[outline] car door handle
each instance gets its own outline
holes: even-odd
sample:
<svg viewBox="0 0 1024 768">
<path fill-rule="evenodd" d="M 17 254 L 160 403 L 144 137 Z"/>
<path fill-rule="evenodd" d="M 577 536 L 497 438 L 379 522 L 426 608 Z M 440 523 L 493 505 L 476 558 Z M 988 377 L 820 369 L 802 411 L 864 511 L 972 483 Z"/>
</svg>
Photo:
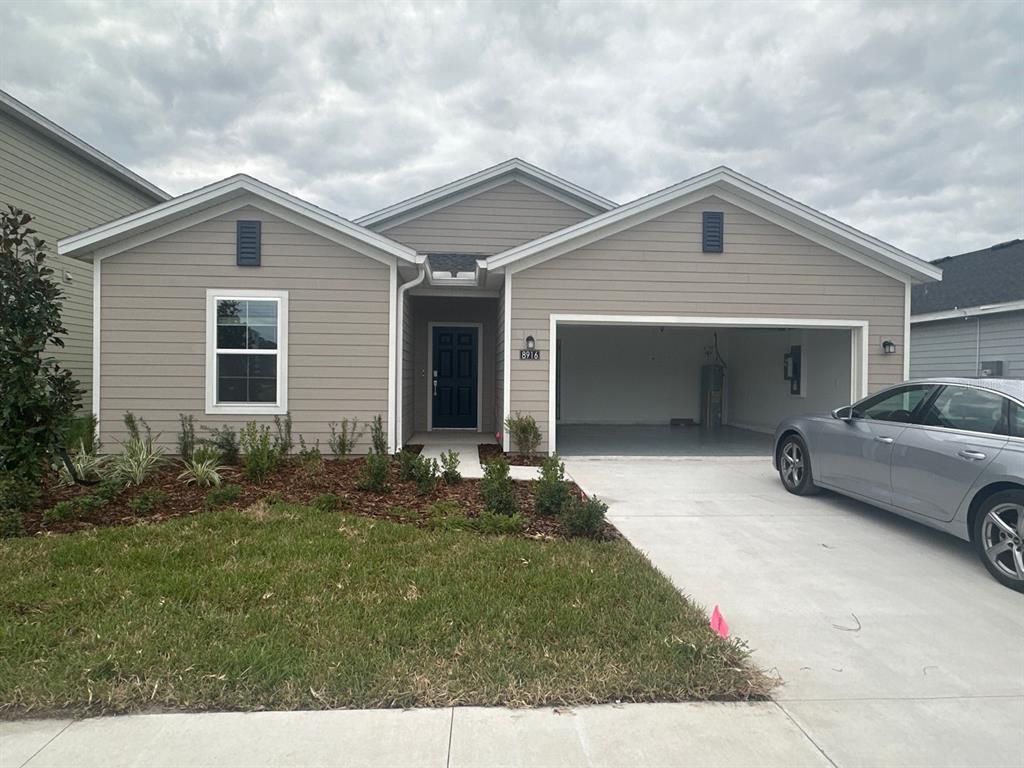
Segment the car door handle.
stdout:
<svg viewBox="0 0 1024 768">
<path fill-rule="evenodd" d="M 894 438 L 890 437 L 886 437 L 876 436 L 875 441 L 886 444 L 891 444 L 894 442 Z"/>
<path fill-rule="evenodd" d="M 978 451 L 969 450 L 964 450 L 958 451 L 958 455 L 963 458 L 974 461 L 978 460 L 982 460 L 986 458 L 986 454 Z"/>
</svg>

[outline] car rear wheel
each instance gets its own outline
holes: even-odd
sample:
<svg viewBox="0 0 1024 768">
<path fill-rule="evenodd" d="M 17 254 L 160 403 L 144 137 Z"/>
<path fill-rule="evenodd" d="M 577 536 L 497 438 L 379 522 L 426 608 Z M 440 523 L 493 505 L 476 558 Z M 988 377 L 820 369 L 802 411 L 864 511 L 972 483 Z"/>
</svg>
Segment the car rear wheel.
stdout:
<svg viewBox="0 0 1024 768">
<path fill-rule="evenodd" d="M 974 542 L 983 563 L 992 575 L 1002 584 L 1018 591 L 1024 592 L 1024 490 L 1007 490 L 992 495 L 983 502 L 974 521 Z"/>
<path fill-rule="evenodd" d="M 812 478 L 810 458 L 805 442 L 797 435 L 787 435 L 780 444 L 777 463 L 780 477 L 786 490 L 797 495 L 811 495 L 817 493 L 819 489 L 813 484 Z"/>
</svg>

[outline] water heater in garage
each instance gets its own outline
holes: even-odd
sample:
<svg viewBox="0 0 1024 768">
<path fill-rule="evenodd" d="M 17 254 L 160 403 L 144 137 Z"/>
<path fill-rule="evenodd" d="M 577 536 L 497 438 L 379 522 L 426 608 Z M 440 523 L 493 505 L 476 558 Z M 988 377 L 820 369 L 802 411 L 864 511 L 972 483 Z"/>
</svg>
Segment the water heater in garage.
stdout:
<svg viewBox="0 0 1024 768">
<path fill-rule="evenodd" d="M 701 425 L 707 429 L 716 429 L 722 426 L 722 413 L 725 367 L 721 364 L 716 362 L 704 364 L 701 368 L 701 386 L 700 391 L 701 413 Z"/>
</svg>

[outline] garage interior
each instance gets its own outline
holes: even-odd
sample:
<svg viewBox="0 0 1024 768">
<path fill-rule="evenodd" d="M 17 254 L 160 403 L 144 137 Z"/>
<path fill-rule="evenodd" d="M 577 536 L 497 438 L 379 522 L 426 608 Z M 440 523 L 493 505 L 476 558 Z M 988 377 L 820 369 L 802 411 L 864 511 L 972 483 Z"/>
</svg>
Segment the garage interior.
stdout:
<svg viewBox="0 0 1024 768">
<path fill-rule="evenodd" d="M 770 454 L 771 436 L 778 422 L 787 416 L 812 412 L 826 413 L 851 401 L 851 331 L 847 329 L 560 324 L 557 329 L 556 386 L 555 398 L 557 451 L 563 455 L 760 456 Z"/>
</svg>

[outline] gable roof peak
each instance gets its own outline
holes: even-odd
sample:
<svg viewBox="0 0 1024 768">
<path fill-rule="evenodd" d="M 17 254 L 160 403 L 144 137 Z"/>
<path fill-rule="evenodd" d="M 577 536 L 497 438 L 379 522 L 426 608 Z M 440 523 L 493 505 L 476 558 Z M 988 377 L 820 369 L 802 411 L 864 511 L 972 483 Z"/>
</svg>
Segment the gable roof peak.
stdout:
<svg viewBox="0 0 1024 768">
<path fill-rule="evenodd" d="M 458 201 L 493 185 L 515 180 L 535 186 L 547 194 L 591 215 L 596 215 L 616 207 L 614 202 L 539 167 L 519 157 L 512 157 L 501 162 L 358 218 L 354 219 L 355 223 L 377 229 L 387 228 Z"/>
</svg>

